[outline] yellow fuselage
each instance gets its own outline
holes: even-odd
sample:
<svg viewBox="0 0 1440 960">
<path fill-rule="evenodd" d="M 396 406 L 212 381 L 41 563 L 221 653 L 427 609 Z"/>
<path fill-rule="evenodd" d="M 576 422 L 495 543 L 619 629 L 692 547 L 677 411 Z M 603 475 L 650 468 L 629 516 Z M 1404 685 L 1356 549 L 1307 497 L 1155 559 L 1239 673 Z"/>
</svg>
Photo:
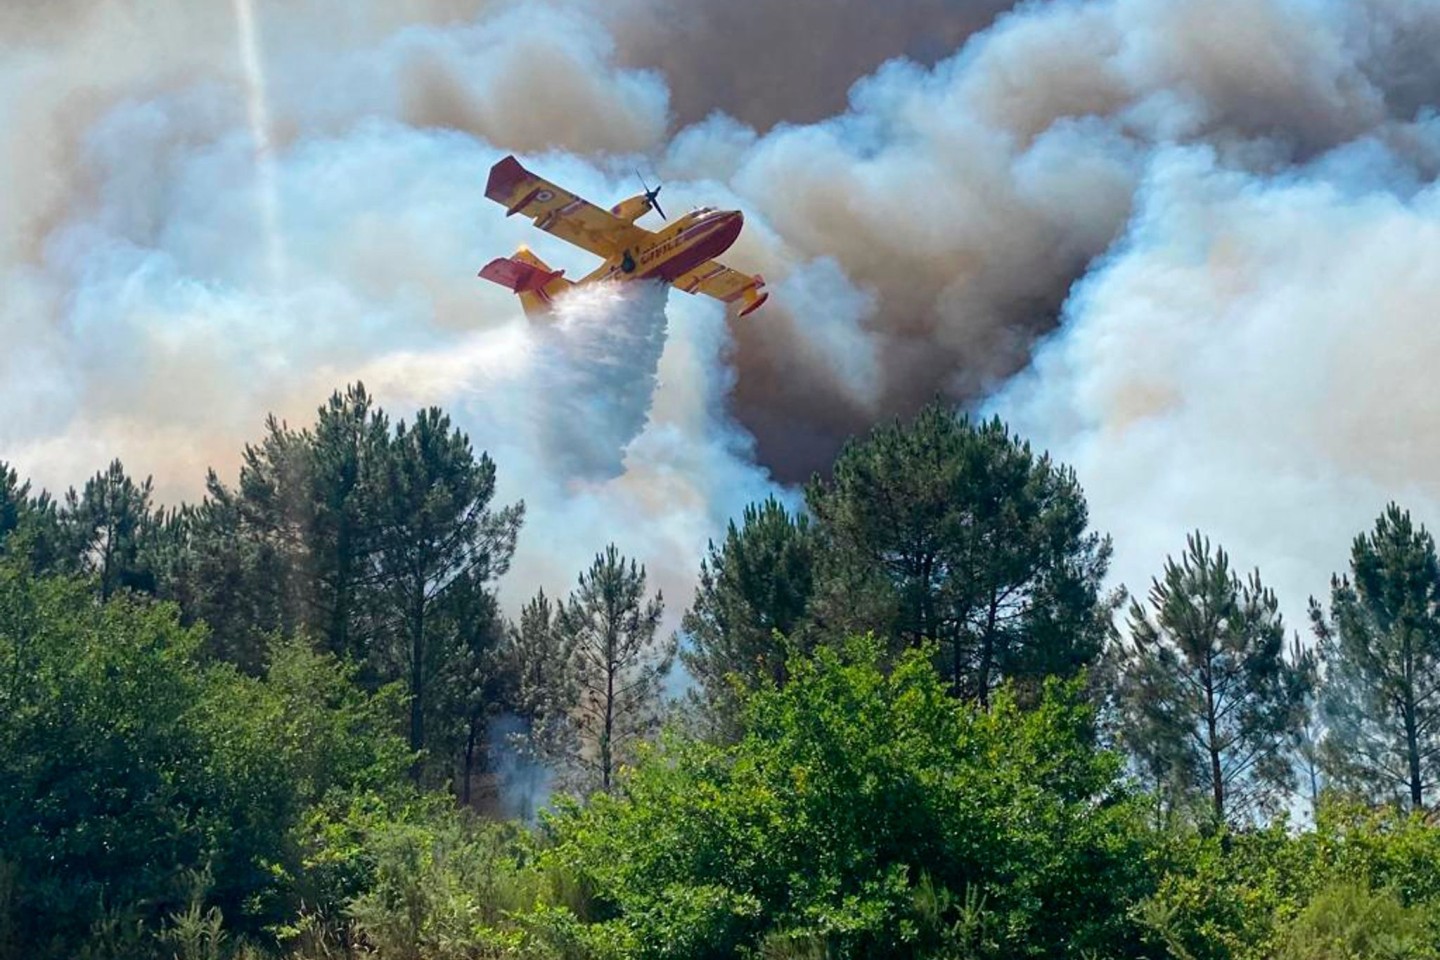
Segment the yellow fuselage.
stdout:
<svg viewBox="0 0 1440 960">
<path fill-rule="evenodd" d="M 580 282 L 596 280 L 662 279 L 673 284 L 699 266 L 725 252 L 736 240 L 743 226 L 743 214 L 738 211 L 699 210 L 682 217 L 659 232 L 655 232 L 608 259 Z"/>
</svg>

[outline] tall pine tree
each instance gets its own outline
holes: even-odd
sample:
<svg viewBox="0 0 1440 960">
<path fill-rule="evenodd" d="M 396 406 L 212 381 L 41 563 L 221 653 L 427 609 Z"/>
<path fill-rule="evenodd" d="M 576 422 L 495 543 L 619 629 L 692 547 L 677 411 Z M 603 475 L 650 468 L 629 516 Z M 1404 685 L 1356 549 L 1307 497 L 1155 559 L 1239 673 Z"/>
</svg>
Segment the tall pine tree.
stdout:
<svg viewBox="0 0 1440 960">
<path fill-rule="evenodd" d="M 573 710 L 578 698 L 573 639 L 563 632 L 559 620 L 560 609 L 541 591 L 523 607 L 518 621 L 510 626 L 504 657 L 504 673 L 508 681 L 507 703 L 524 724 L 523 747 L 531 758 L 550 763 L 564 763 L 576 751 Z"/>
<path fill-rule="evenodd" d="M 1227 554 L 1197 533 L 1190 536 L 1180 562 L 1168 558 L 1162 577 L 1152 582 L 1148 608 L 1138 600 L 1132 604 L 1120 693 L 1123 741 L 1161 787 L 1208 796 L 1215 822 L 1243 822 L 1258 812 L 1274 810 L 1294 782 L 1293 753 L 1304 724 L 1308 694 L 1313 685 L 1313 665 L 1308 657 L 1298 663 L 1287 661 L 1285 629 L 1275 595 L 1262 584 L 1256 571 L 1244 582 L 1231 569 Z"/>
<path fill-rule="evenodd" d="M 1333 578 L 1330 615 L 1312 598 L 1311 614 L 1326 672 L 1320 701 L 1329 732 L 1324 753 L 1327 768 L 1336 782 L 1376 798 L 1397 799 L 1419 811 L 1440 779 L 1440 567 L 1433 538 L 1423 526 L 1416 528 L 1408 512 L 1391 503 L 1379 517 L 1372 532 L 1356 537 L 1352 547 L 1350 576 Z"/>
<path fill-rule="evenodd" d="M 808 518 L 792 516 L 779 501 L 773 498 L 746 507 L 739 527 L 731 521 L 722 545 L 710 544 L 707 558 L 702 561 L 694 603 L 681 622 L 689 644 L 679 655 L 697 685 L 696 696 L 712 730 L 723 731 L 734 725 L 736 692 L 732 680 L 748 688 L 763 680 L 782 685 L 786 679 L 785 659 L 792 652 L 806 652 L 806 645 L 800 641 L 814 587 L 815 544 Z"/>
<path fill-rule="evenodd" d="M 364 663 L 370 659 L 375 638 L 366 601 L 373 579 L 373 555 L 378 548 L 383 505 L 377 503 L 381 471 L 388 453 L 389 417 L 373 404 L 362 383 L 333 394 L 319 412 L 315 426 L 307 435 L 309 452 L 305 497 L 309 507 L 306 559 L 307 574 L 312 587 L 307 599 L 306 619 L 327 648 L 336 655 Z"/>
<path fill-rule="evenodd" d="M 418 752 L 428 745 L 426 725 L 442 702 L 436 687 L 453 668 L 457 652 L 458 626 L 445 610 L 472 605 L 476 598 L 460 598 L 455 593 L 484 591 L 507 570 L 523 515 L 523 504 L 492 510 L 496 470 L 487 454 L 476 458 L 467 437 L 436 407 L 419 412 L 412 426 L 401 422 L 396 428 L 378 490 L 382 511 L 375 565 L 382 615 L 395 631 L 391 662 L 398 668 L 410 698 L 409 743 Z"/>
<path fill-rule="evenodd" d="M 558 630 L 571 647 L 574 680 L 578 696 L 570 711 L 576 723 L 578 748 L 569 759 L 581 772 L 581 789 L 610 790 L 620 765 L 631 756 L 635 743 L 654 730 L 659 721 L 661 683 L 674 661 L 676 640 L 656 637 L 664 607 L 661 595 L 646 599 L 646 571 L 632 560 L 622 557 L 613 543 L 597 556 L 589 569 L 580 575 L 578 587 L 558 612 Z"/>
<path fill-rule="evenodd" d="M 67 492 L 61 516 L 71 555 L 77 562 L 81 571 L 95 577 L 103 601 L 123 587 L 153 594 L 157 588 L 156 571 L 145 562 L 147 539 L 154 535 L 157 518 L 152 511 L 153 486 L 150 477 L 137 484 L 126 472 L 118 459 L 85 483 L 79 494 L 72 488 Z"/>
<path fill-rule="evenodd" d="M 1100 591 L 1110 558 L 1109 539 L 1088 531 L 1088 508 L 1073 472 L 1034 452 L 997 419 L 975 424 L 937 403 L 926 407 L 912 422 L 881 427 L 842 449 L 829 480 L 816 478 L 807 489 L 807 502 L 820 527 L 824 573 L 816 619 L 836 632 L 876 629 L 906 646 L 934 640 L 943 648 L 942 666 L 955 693 L 987 704 L 991 691 L 1006 678 L 1032 684 L 1047 675 L 1071 675 L 1099 655 L 1112 609 Z"/>
</svg>

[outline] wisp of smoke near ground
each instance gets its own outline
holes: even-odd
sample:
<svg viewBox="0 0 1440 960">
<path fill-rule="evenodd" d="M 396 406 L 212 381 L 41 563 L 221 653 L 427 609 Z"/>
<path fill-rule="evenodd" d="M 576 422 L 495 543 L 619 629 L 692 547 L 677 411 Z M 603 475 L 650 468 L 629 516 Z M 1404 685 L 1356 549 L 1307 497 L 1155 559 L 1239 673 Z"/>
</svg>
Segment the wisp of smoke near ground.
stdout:
<svg viewBox="0 0 1440 960">
<path fill-rule="evenodd" d="M 171 500 L 197 495 L 208 465 L 228 476 L 269 410 L 301 423 L 332 388 L 362 378 L 394 415 L 442 404 L 499 463 L 502 498 L 527 500 L 529 518 L 506 590 L 564 592 L 588 557 L 611 538 L 646 562 L 676 611 L 686 603 L 702 545 L 745 503 L 824 466 L 847 435 L 938 396 L 1002 417 L 1080 472 L 1097 526 L 1116 536 L 1116 577 L 1139 589 L 1197 525 L 1267 576 L 1292 614 L 1344 561 L 1346 545 L 1391 496 L 1440 521 L 1430 373 L 1440 356 L 1430 305 L 1440 300 L 1440 60 L 1440 6 L 1419 0 L 1059 0 L 1018 4 L 914 0 L 893 4 L 424 0 L 378 3 L 134 0 L 103 4 L 20 2 L 0 12 L 0 334 L 0 457 L 52 488 L 76 482 L 117 454 Z M 587 291 L 548 325 L 528 325 L 510 293 L 475 279 L 477 266 L 524 243 L 575 277 L 591 262 L 483 200 L 487 167 L 507 152 L 602 204 L 637 191 L 634 167 L 663 176 L 671 213 L 691 203 L 743 208 L 748 224 L 729 261 L 765 274 L 775 293 L 762 313 L 728 324 L 717 305 L 659 291 Z"/>
</svg>

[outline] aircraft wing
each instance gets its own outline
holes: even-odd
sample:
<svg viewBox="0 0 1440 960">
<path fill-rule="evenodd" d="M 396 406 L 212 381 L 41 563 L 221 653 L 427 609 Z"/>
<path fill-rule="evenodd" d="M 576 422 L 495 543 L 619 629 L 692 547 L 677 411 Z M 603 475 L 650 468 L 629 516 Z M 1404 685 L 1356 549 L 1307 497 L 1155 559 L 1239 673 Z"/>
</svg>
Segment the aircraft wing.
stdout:
<svg viewBox="0 0 1440 960">
<path fill-rule="evenodd" d="M 758 275 L 748 275 L 728 267 L 716 260 L 708 260 L 672 282 L 675 287 L 687 293 L 702 293 L 729 304 L 742 303 L 740 315 L 744 316 L 760 306 L 769 296 L 761 291 L 765 281 Z"/>
<path fill-rule="evenodd" d="M 487 197 L 506 207 L 507 216 L 520 213 L 533 219 L 537 227 L 585 250 L 607 258 L 631 246 L 649 235 L 649 231 L 621 219 L 576 195 L 529 172 L 511 155 L 492 166 L 486 189 Z"/>
</svg>

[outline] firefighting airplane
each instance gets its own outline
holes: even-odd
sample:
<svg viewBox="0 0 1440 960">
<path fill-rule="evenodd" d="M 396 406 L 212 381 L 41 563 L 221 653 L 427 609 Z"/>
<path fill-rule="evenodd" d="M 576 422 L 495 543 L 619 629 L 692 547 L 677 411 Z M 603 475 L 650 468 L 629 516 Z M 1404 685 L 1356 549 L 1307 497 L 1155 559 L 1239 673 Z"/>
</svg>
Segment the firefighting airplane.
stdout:
<svg viewBox="0 0 1440 960">
<path fill-rule="evenodd" d="M 734 243 L 743 225 L 743 213 L 702 208 L 687 214 L 656 233 L 634 223 L 651 208 L 665 218 L 656 198 L 661 187 L 652 190 L 641 180 L 646 192 L 623 201 L 607 211 L 526 170 L 512 155 L 492 166 L 485 196 L 506 207 L 507 216 L 520 213 L 532 218 L 537 227 L 605 259 L 598 268 L 575 283 L 563 277 L 564 270 L 553 270 L 524 246 L 511 257 L 494 259 L 478 275 L 517 292 L 528 316 L 546 313 L 555 297 L 575 286 L 606 280 L 661 279 L 688 293 L 703 293 L 729 304 L 740 303 L 740 317 L 755 311 L 768 299 L 762 277 L 745 275 L 714 260 Z"/>
</svg>

